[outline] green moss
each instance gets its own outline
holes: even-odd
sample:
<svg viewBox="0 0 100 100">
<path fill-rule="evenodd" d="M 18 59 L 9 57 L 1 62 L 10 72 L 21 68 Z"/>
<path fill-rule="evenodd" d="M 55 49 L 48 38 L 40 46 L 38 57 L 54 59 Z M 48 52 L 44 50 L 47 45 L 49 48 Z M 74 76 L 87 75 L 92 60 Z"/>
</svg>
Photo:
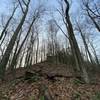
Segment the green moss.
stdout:
<svg viewBox="0 0 100 100">
<path fill-rule="evenodd" d="M 73 84 L 77 85 L 84 84 L 84 82 L 78 79 L 74 79 L 73 82 Z"/>
<path fill-rule="evenodd" d="M 30 96 L 30 99 L 28 100 L 34 100 L 34 96 Z"/>
<path fill-rule="evenodd" d="M 41 95 L 40 100 L 45 100 L 44 96 L 42 96 Z"/>
<path fill-rule="evenodd" d="M 100 100 L 100 92 L 96 92 L 95 95 L 95 97 L 94 95 L 92 100 Z"/>
<path fill-rule="evenodd" d="M 74 94 L 72 98 L 74 98 L 71 100 L 81 100 L 81 94 L 78 92 Z"/>
</svg>

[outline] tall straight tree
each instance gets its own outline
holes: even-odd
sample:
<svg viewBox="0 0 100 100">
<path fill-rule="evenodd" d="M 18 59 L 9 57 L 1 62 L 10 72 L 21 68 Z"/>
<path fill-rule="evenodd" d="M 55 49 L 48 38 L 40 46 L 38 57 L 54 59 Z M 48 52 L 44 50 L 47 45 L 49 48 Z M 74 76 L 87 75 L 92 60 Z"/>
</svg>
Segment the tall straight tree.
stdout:
<svg viewBox="0 0 100 100">
<path fill-rule="evenodd" d="M 88 83 L 89 83 L 89 77 L 85 67 L 83 59 L 81 55 L 81 53 L 79 49 L 77 41 L 74 34 L 73 26 L 71 22 L 69 14 L 69 10 L 70 6 L 68 1 L 66 0 L 64 0 L 66 4 L 66 13 L 65 11 L 66 15 L 65 19 L 66 21 L 66 27 L 68 32 L 69 40 L 71 46 L 72 52 L 75 58 L 77 69 L 78 71 L 82 72 L 82 76 L 85 82 Z"/>
<path fill-rule="evenodd" d="M 21 51 L 21 49 L 22 49 L 25 42 L 30 34 L 31 30 L 32 27 L 34 23 L 38 16 L 36 17 L 34 14 L 33 19 L 30 25 L 26 35 L 19 48 L 17 51 L 17 52 L 14 56 L 12 60 L 11 64 L 10 68 L 11 66 L 11 71 L 13 71 L 15 67 L 13 66 L 16 66 L 17 60 Z M 35 17 L 34 18 L 34 16 L 35 16 Z"/>
<path fill-rule="evenodd" d="M 85 36 L 83 33 L 81 28 L 83 28 L 79 26 L 81 25 L 76 21 L 77 29 L 79 31 L 83 41 L 83 43 L 87 53 L 88 53 L 89 58 L 92 64 L 94 64 L 93 58 L 89 49 Z"/>
<path fill-rule="evenodd" d="M 26 8 L 21 20 L 14 33 L 6 49 L 2 59 L 0 62 L 0 79 L 4 79 L 5 72 L 7 63 L 8 63 L 9 58 L 14 46 L 16 40 L 20 30 L 22 27 L 24 23 L 26 16 L 28 12 L 30 0 L 28 0 L 27 4 L 25 4 L 26 6 Z"/>
</svg>

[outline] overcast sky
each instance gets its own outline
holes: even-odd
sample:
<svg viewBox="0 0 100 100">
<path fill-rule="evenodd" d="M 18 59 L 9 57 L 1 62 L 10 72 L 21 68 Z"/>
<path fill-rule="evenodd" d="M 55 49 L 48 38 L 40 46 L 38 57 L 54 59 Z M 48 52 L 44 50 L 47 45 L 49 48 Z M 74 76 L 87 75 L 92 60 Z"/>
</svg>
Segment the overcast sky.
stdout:
<svg viewBox="0 0 100 100">
<path fill-rule="evenodd" d="M 9 10 L 10 6 L 11 0 L 0 0 L 0 13 L 4 13 L 4 11 L 7 11 L 8 8 Z M 76 12 L 79 10 L 79 3 L 80 5 L 79 1 L 81 0 L 72 0 L 73 2 L 71 7 L 71 11 Z M 47 0 L 48 4 L 48 5 L 55 6 L 56 8 L 57 4 L 57 0 Z M 35 1 L 37 0 L 33 0 L 31 1 Z M 5 12 L 5 13 L 6 13 L 7 12 Z"/>
<path fill-rule="evenodd" d="M 5 15 L 10 12 L 10 9 L 12 7 L 11 1 L 13 1 L 13 0 L 0 0 L 0 16 L 1 14 L 5 14 Z M 72 0 L 72 5 L 71 5 L 71 9 L 70 9 L 71 12 L 74 16 L 78 16 L 79 12 L 80 12 L 80 0 Z M 53 7 L 57 7 L 57 0 L 46 0 L 47 2 L 46 4 L 48 4 L 48 6 L 50 6 L 52 9 Z M 34 1 L 37 1 L 37 0 L 31 0 L 32 4 L 34 6 Z M 100 49 L 100 45 L 97 43 L 97 46 Z M 100 41 L 100 38 L 99 37 L 96 37 L 99 38 Z M 42 1 L 42 0 L 41 0 Z M 44 0 L 43 0 L 44 1 Z"/>
</svg>

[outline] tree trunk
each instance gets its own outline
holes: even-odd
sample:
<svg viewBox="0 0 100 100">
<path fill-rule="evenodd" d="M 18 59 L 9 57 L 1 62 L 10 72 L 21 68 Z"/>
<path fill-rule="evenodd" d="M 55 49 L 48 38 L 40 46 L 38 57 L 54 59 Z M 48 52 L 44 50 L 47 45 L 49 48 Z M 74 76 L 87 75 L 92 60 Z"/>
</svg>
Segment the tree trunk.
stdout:
<svg viewBox="0 0 100 100">
<path fill-rule="evenodd" d="M 78 23 L 77 24 L 77 25 L 79 29 L 79 31 L 81 35 L 85 48 L 89 56 L 91 63 L 94 64 L 92 56 L 90 52 L 87 44 L 84 36 L 80 27 Z"/>
<path fill-rule="evenodd" d="M 74 33 L 71 21 L 70 20 L 69 13 L 68 15 L 69 9 L 69 2 L 66 0 L 65 0 L 66 6 L 67 4 L 66 13 L 66 20 L 67 24 L 66 25 L 68 32 L 70 45 L 71 45 L 72 52 L 75 58 L 77 69 L 78 71 L 82 72 L 82 76 L 85 82 L 88 83 L 89 83 L 89 77 L 87 72 L 85 68 L 84 62 L 79 49 L 76 39 Z"/>
<path fill-rule="evenodd" d="M 19 48 L 16 54 L 15 54 L 11 64 L 12 70 L 14 70 L 14 66 L 16 66 L 17 60 L 21 51 L 22 48 L 26 40 L 29 35 L 34 22 L 36 18 L 33 18 L 33 19 L 30 25 L 26 35 Z"/>
<path fill-rule="evenodd" d="M 38 57 L 39 47 L 39 37 L 37 35 L 37 45 L 36 56 L 36 65 L 38 61 Z"/>
<path fill-rule="evenodd" d="M 22 28 L 22 24 L 23 25 L 28 11 L 30 0 L 29 0 L 24 14 L 20 22 L 13 35 L 8 45 L 3 57 L 0 63 L 0 78 L 3 79 L 5 74 L 6 66 L 8 62 L 9 58 L 14 46 L 16 40 L 20 30 Z"/>
<path fill-rule="evenodd" d="M 17 8 L 18 7 L 15 7 L 12 13 L 12 14 L 8 20 L 2 32 L 1 31 L 0 40 L 1 40 L 3 36 L 6 31 L 7 27 L 8 27 L 10 22 L 12 19 Z"/>
</svg>

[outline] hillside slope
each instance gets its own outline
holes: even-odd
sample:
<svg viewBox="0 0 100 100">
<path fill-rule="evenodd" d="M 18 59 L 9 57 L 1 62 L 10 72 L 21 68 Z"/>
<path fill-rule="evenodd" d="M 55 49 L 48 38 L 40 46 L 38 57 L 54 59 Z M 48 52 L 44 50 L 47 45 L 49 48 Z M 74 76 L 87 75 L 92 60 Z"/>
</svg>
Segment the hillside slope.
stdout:
<svg viewBox="0 0 100 100">
<path fill-rule="evenodd" d="M 12 78 L 10 73 L 6 76 L 6 80 L 7 79 L 11 81 L 1 83 L 0 86 L 0 100 L 100 100 L 100 82 L 99 82 L 96 84 L 83 84 L 85 83 L 79 80 L 74 77 L 73 72 L 71 68 L 72 67 L 66 67 L 66 65 L 60 65 L 62 64 L 57 65 L 44 63 L 40 63 L 40 64 L 33 65 L 33 67 L 29 69 L 20 68 L 16 70 L 16 78 L 15 80 L 11 80 Z"/>
</svg>

